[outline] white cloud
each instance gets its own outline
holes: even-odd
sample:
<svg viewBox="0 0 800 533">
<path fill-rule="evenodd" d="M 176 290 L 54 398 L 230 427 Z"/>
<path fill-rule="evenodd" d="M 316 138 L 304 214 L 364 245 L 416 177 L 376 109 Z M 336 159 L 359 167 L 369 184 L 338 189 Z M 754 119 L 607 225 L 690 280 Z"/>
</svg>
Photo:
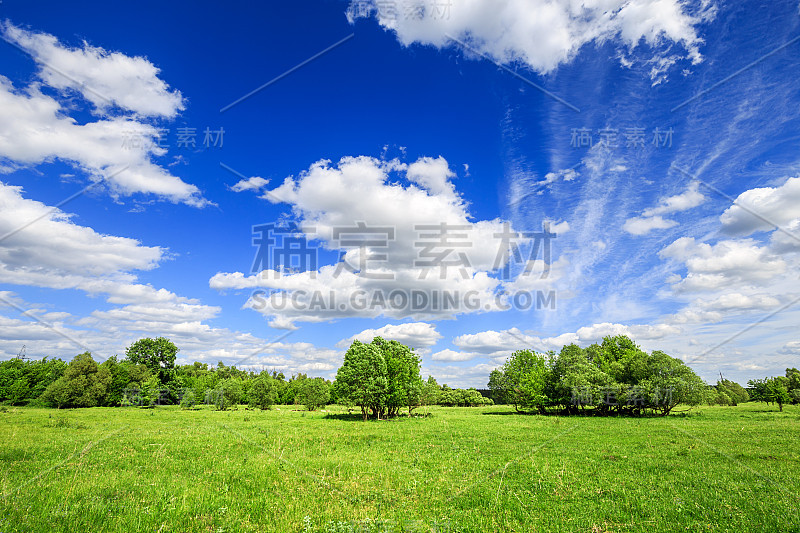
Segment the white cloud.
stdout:
<svg viewBox="0 0 800 533">
<path fill-rule="evenodd" d="M 519 349 L 527 348 L 531 348 L 536 339 L 525 334 L 517 328 L 512 328 L 508 330 L 500 331 L 489 330 L 472 334 L 467 334 L 461 335 L 453 339 L 452 343 L 461 350 L 469 353 L 478 354 L 495 357 L 499 355 L 505 355 Z"/>
<path fill-rule="evenodd" d="M 780 306 L 782 302 L 780 298 L 766 293 L 757 293 L 747 294 L 740 292 L 728 292 L 711 299 L 698 298 L 675 314 L 666 318 L 665 321 L 671 324 L 702 324 L 717 323 L 735 315 L 747 312 L 771 310 Z"/>
<path fill-rule="evenodd" d="M 750 239 L 721 241 L 714 245 L 696 242 L 694 238 L 684 237 L 675 241 L 658 253 L 660 257 L 676 260 L 685 264 L 688 273 L 678 282 L 672 285 L 676 291 L 713 291 L 723 288 L 734 288 L 741 285 L 754 285 L 763 284 L 784 273 L 788 269 L 785 261 Z"/>
<path fill-rule="evenodd" d="M 184 108 L 184 101 L 179 91 L 169 89 L 168 85 L 158 77 L 160 70 L 144 57 L 130 57 L 118 52 L 110 52 L 84 42 L 82 48 L 69 48 L 64 46 L 52 35 L 27 31 L 9 23 L 0 23 L 0 31 L 5 38 L 15 43 L 32 55 L 39 66 L 39 76 L 47 85 L 59 89 L 71 89 L 79 92 L 103 114 L 110 105 L 145 116 L 158 116 L 172 118 Z"/>
<path fill-rule="evenodd" d="M 648 217 L 650 218 L 633 217 L 625 221 L 623 226 L 623 230 L 633 235 L 639 236 L 644 235 L 655 229 L 667 229 L 676 226 L 678 223 L 672 220 L 664 219 L 660 216 Z"/>
<path fill-rule="evenodd" d="M 628 233 L 639 236 L 644 235 L 655 229 L 665 229 L 676 226 L 678 223 L 672 220 L 662 218 L 666 215 L 687 210 L 696 207 L 704 202 L 707 198 L 698 191 L 699 182 L 692 182 L 684 192 L 673 196 L 661 198 L 658 206 L 644 210 L 641 217 L 635 217 L 627 219 L 622 228 Z"/>
<path fill-rule="evenodd" d="M 99 234 L 90 228 L 78 225 L 70 221 L 70 215 L 39 202 L 23 198 L 21 188 L 0 183 L 0 282 L 58 288 L 74 288 L 86 283 L 95 283 L 104 278 L 121 282 L 128 282 L 132 279 L 127 273 L 134 270 L 148 270 L 154 268 L 162 259 L 166 251 L 162 248 L 143 246 L 134 239 Z"/>
<path fill-rule="evenodd" d="M 417 184 L 434 195 L 439 195 L 456 199 L 454 184 L 450 180 L 456 175 L 449 168 L 446 160 L 441 156 L 437 158 L 424 157 L 409 165 L 407 169 L 406 176 L 409 181 Z"/>
<path fill-rule="evenodd" d="M 0 161 L 6 160 L 12 168 L 36 165 L 57 160 L 65 161 L 88 174 L 91 180 L 104 183 L 115 195 L 151 194 L 175 202 L 201 207 L 209 204 L 196 186 L 186 183 L 152 161 L 153 157 L 164 155 L 167 151 L 158 145 L 160 129 L 137 117 L 113 116 L 82 123 L 69 115 L 75 104 L 70 100 L 60 101 L 43 93 L 41 85 L 34 83 L 23 89 L 16 89 L 10 80 L 0 75 Z M 120 97 L 119 105 L 144 111 L 125 99 L 129 97 L 163 107 L 151 92 L 152 86 L 148 80 L 139 80 L 147 86 L 135 85 L 138 78 L 135 72 L 138 61 L 121 69 L 131 69 L 133 78 L 123 76 L 119 70 L 102 63 L 90 67 L 82 61 L 71 62 L 73 51 L 67 51 L 65 56 L 54 54 L 67 70 L 82 71 L 84 75 L 94 74 L 109 83 L 115 74 L 123 77 L 117 80 Z M 55 38 L 45 34 L 31 34 L 6 23 L 2 30 L 6 36 L 46 51 L 55 46 Z M 174 107 L 146 114 L 172 116 L 178 107 Z M 58 88 L 64 88 L 43 71 L 44 81 Z M 91 86 L 90 80 L 81 78 L 83 86 Z M 112 62 L 119 62 L 124 56 L 116 54 Z M 83 91 L 90 102 L 93 93 Z"/>
<path fill-rule="evenodd" d="M 346 348 L 356 340 L 366 343 L 371 342 L 374 338 L 379 336 L 387 340 L 395 340 L 409 346 L 413 349 L 428 348 L 436 344 L 443 336 L 436 329 L 434 325 L 423 322 L 414 322 L 395 325 L 386 325 L 380 328 L 374 329 L 366 329 L 359 333 L 337 343 L 337 347 Z"/>
<path fill-rule="evenodd" d="M 556 235 L 560 235 L 566 233 L 571 229 L 569 223 L 566 221 L 555 222 L 545 221 L 550 225 L 549 230 Z"/>
<path fill-rule="evenodd" d="M 490 372 L 496 368 L 496 364 L 479 363 L 481 364 L 471 364 L 467 366 L 447 365 L 442 365 L 428 366 L 424 364 L 421 370 L 421 376 L 433 375 L 440 385 L 446 384 L 452 387 L 459 388 L 477 387 L 478 388 L 486 388 Z"/>
<path fill-rule="evenodd" d="M 687 210 L 701 205 L 707 198 L 698 190 L 699 182 L 692 182 L 684 192 L 676 195 L 660 199 L 657 207 L 644 210 L 642 214 L 645 217 L 664 215 Z"/>
<path fill-rule="evenodd" d="M 612 0 L 585 2 L 534 0 L 455 0 L 440 5 L 421 0 L 398 3 L 395 10 L 386 9 L 387 2 L 358 0 L 351 3 L 348 13 L 351 22 L 360 17 L 374 15 L 381 26 L 394 32 L 404 46 L 419 43 L 441 48 L 452 45 L 449 36 L 465 42 L 500 63 L 523 62 L 537 72 L 546 73 L 571 60 L 581 48 L 591 43 L 600 44 L 613 39 L 631 49 L 644 42 L 655 48 L 662 44 L 680 43 L 693 63 L 701 61 L 699 46 L 702 42 L 694 27 L 705 18 L 714 16 L 706 1 L 692 9 L 678 0 Z M 417 6 L 416 16 L 408 16 L 412 6 Z"/>
<path fill-rule="evenodd" d="M 800 177 L 789 178 L 779 187 L 754 188 L 740 194 L 733 205 L 726 210 L 720 217 L 723 228 L 728 233 L 746 236 L 758 231 L 771 231 L 775 229 L 773 225 L 752 213 L 759 215 L 780 226 L 796 229 L 800 220 Z M 799 240 L 800 234 L 795 233 Z"/>
<path fill-rule="evenodd" d="M 800 341 L 792 341 L 785 344 L 780 351 L 781 354 L 797 356 L 800 356 Z"/>
<path fill-rule="evenodd" d="M 471 360 L 475 358 L 477 354 L 453 351 L 455 350 L 446 349 L 435 353 L 430 358 L 434 361 L 463 362 Z"/>
<path fill-rule="evenodd" d="M 265 187 L 270 182 L 267 179 L 255 176 L 254 176 L 247 179 L 243 179 L 238 182 L 229 188 L 234 192 L 251 191 L 258 191 Z"/>
<path fill-rule="evenodd" d="M 271 202 L 285 201 L 291 205 L 294 215 L 308 240 L 320 242 L 326 249 L 344 251 L 345 263 L 321 266 L 315 271 L 294 273 L 280 272 L 277 264 L 251 277 L 239 272 L 217 274 L 210 279 L 210 286 L 215 289 L 270 289 L 278 292 L 256 294 L 246 305 L 272 318 L 272 327 L 292 328 L 295 321 L 317 322 L 345 317 L 378 317 L 427 319 L 452 317 L 459 314 L 500 310 L 505 305 L 504 296 L 498 296 L 504 282 L 491 274 L 508 261 L 519 262 L 513 254 L 504 257 L 502 251 L 510 246 L 496 235 L 514 230 L 501 220 L 473 221 L 465 204 L 449 180 L 454 176 L 443 158 L 422 158 L 409 165 L 367 157 L 344 157 L 334 166 L 328 160 L 319 161 L 298 176 L 286 178 L 282 184 L 261 196 Z M 519 238 L 517 242 L 523 248 L 531 238 Z M 366 234 L 373 243 L 362 245 Z M 420 304 L 415 298 L 425 298 L 428 302 Z M 349 233 L 335 233 L 349 227 Z"/>
</svg>

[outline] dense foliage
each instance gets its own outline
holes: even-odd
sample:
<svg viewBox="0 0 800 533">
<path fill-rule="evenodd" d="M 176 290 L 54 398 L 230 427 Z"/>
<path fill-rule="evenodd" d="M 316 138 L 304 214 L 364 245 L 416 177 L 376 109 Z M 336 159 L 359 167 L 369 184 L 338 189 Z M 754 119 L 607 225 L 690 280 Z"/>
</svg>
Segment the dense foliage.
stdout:
<svg viewBox="0 0 800 533">
<path fill-rule="evenodd" d="M 793 403 L 795 404 L 800 403 L 800 370 L 793 368 L 787 368 L 785 372 L 785 376 L 780 376 L 747 381 L 751 391 L 750 396 L 751 400 L 777 404 L 782 412 L 784 404 Z"/>
<path fill-rule="evenodd" d="M 750 400 L 777 404 L 781 411 L 786 403 L 800 403 L 800 371 L 789 367 L 784 375 L 748 381 L 748 389 L 721 376 L 714 387 L 705 384 L 688 366 L 660 351 L 645 352 L 626 336 L 615 336 L 585 348 L 572 344 L 559 351 L 542 354 L 526 349 L 515 351 L 502 367 L 490 372 L 487 397 L 476 389 L 453 389 L 429 376 L 426 382 L 420 378 L 420 359 L 407 345 L 377 337 L 367 344 L 355 340 L 347 351 L 334 383 L 300 373 L 287 379 L 283 373 L 245 371 L 219 362 L 217 366 L 196 362 L 190 365 L 175 365 L 178 348 L 166 338 L 141 339 L 129 347 L 123 360 L 114 356 L 98 364 L 88 352 L 77 355 L 69 364 L 59 359 L 24 360 L 18 358 L 0 362 L 0 403 L 14 405 L 43 405 L 61 408 L 104 406 L 150 406 L 176 403 L 189 410 L 202 402 L 222 410 L 244 403 L 252 409 L 268 409 L 275 405 L 301 405 L 312 411 L 333 403 L 360 407 L 363 419 L 396 417 L 403 408 L 410 414 L 416 407 L 433 405 L 470 407 L 498 404 L 512 404 L 518 412 L 545 412 L 610 414 L 655 412 L 666 416 L 678 405 L 716 404 L 733 406 Z"/>
<path fill-rule="evenodd" d="M 343 364 L 338 370 L 335 382 L 335 394 L 342 403 L 348 403 L 360 407 L 364 421 L 371 415 L 377 419 L 397 416 L 402 407 L 407 407 L 409 412 L 421 404 L 423 384 L 420 374 L 420 358 L 409 348 L 396 341 L 387 341 L 377 336 L 369 345 L 356 340 L 346 352 Z"/>
<path fill-rule="evenodd" d="M 39 398 L 49 385 L 61 377 L 67 366 L 65 362 L 59 359 L 24 360 L 17 358 L 0 362 L 0 402 L 15 405 L 27 404 Z"/>
<path fill-rule="evenodd" d="M 660 351 L 647 354 L 626 336 L 609 337 L 584 349 L 574 344 L 563 347 L 558 356 L 553 352 L 541 354 L 528 350 L 515 351 L 501 369 L 493 371 L 490 377 L 489 386 L 496 402 L 512 404 L 519 412 L 545 412 L 549 409 L 556 409 L 566 414 L 592 409 L 593 413 L 602 414 L 655 412 L 665 416 L 679 404 L 697 405 L 705 400 L 708 389 L 704 382 L 683 362 Z"/>
</svg>

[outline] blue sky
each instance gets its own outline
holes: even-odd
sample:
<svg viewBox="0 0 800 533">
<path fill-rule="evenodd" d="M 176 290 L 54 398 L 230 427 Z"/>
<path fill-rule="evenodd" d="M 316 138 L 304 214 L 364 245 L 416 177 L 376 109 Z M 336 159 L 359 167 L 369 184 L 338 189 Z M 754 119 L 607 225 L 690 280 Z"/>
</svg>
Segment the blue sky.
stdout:
<svg viewBox="0 0 800 533">
<path fill-rule="evenodd" d="M 423 372 L 454 386 L 484 386 L 488 376 L 515 348 L 556 349 L 572 341 L 585 346 L 610 334 L 628 334 L 646 349 L 661 349 L 686 361 L 708 381 L 722 374 L 742 382 L 800 364 L 798 256 L 800 239 L 797 66 L 800 55 L 800 13 L 796 2 L 680 2 L 676 0 L 565 2 L 478 0 L 375 2 L 172 3 L 139 2 L 134 9 L 95 4 L 70 5 L 6 0 L 0 6 L 0 172 L 0 356 L 13 358 L 25 344 L 28 355 L 69 358 L 88 348 L 101 360 L 144 336 L 168 336 L 180 346 L 180 362 L 202 361 L 333 377 L 349 342 L 379 334 L 408 343 L 423 356 Z M 309 246 L 318 262 L 313 270 L 267 261 L 254 271 L 253 226 L 272 224 L 301 228 L 278 237 L 267 253 L 288 249 L 286 235 Z M 458 295 L 451 309 L 399 306 L 399 297 Z M 332 309 L 310 303 L 316 297 L 335 302 Z M 353 236 L 358 222 L 375 232 Z M 546 223 L 554 238 L 536 237 Z M 446 225 L 439 233 L 421 226 Z"/>
</svg>

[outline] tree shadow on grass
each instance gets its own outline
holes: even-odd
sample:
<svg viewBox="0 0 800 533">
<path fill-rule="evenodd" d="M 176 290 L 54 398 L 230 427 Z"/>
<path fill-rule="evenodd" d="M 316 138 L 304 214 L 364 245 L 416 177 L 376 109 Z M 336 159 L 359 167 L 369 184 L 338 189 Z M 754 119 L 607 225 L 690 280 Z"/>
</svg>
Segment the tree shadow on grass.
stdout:
<svg viewBox="0 0 800 533">
<path fill-rule="evenodd" d="M 483 415 L 495 415 L 500 416 L 504 415 L 529 416 L 555 417 L 574 418 L 664 418 L 660 413 L 650 413 L 612 412 L 604 413 L 591 410 L 585 410 L 583 411 L 570 412 L 562 411 L 550 411 L 542 413 L 537 411 L 490 411 L 480 413 Z M 676 411 L 673 416 L 678 414 Z"/>
<path fill-rule="evenodd" d="M 364 421 L 363 416 L 360 412 L 355 412 L 351 413 L 328 413 L 322 418 L 326 419 L 352 421 Z M 425 414 L 423 413 L 415 413 L 410 416 L 407 414 L 403 414 L 390 418 L 381 418 L 380 420 L 376 419 L 371 416 L 367 418 L 367 421 L 376 421 L 378 422 L 402 420 L 412 418 L 432 418 L 434 414 L 430 413 Z"/>
<path fill-rule="evenodd" d="M 359 413 L 328 413 L 322 418 L 325 419 L 337 420 L 356 421 L 363 421 L 363 416 Z"/>
</svg>

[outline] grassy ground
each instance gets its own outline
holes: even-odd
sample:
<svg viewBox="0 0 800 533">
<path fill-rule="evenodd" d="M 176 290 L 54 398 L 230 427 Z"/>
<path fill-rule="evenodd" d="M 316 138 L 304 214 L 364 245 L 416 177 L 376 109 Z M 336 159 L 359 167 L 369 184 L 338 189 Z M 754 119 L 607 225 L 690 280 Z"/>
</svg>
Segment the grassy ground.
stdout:
<svg viewBox="0 0 800 533">
<path fill-rule="evenodd" d="M 482 531 L 800 531 L 800 408 L 788 405 L 782 413 L 760 403 L 733 407 L 708 407 L 665 418 L 575 418 L 515 415 L 506 407 L 431 409 L 432 417 L 361 422 L 332 407 L 327 413 L 305 413 L 285 407 L 269 411 L 183 411 L 170 406 L 150 410 L 97 408 L 67 411 L 16 408 L 0 413 L 0 533 L 23 531 L 219 532 L 252 531 L 322 532 L 379 531 L 439 532 Z"/>
</svg>

